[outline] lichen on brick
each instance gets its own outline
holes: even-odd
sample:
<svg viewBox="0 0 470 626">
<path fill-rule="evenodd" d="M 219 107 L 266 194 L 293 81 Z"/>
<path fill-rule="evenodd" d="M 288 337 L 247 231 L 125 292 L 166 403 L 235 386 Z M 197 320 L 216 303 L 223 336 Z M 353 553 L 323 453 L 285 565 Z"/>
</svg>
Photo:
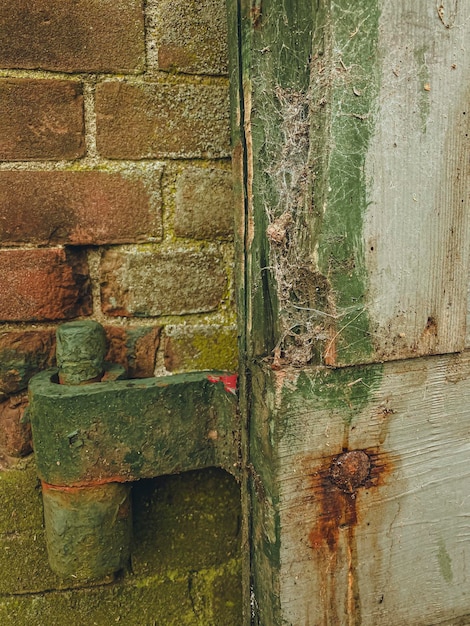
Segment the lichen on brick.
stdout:
<svg viewBox="0 0 470 626">
<path fill-rule="evenodd" d="M 174 229 L 177 236 L 198 239 L 229 239 L 233 234 L 233 224 L 232 179 L 231 172 L 218 168 L 206 168 L 190 166 L 185 168 L 176 180 L 176 206 L 174 220 Z"/>
<path fill-rule="evenodd" d="M 213 325 L 209 326 L 195 325 L 172 325 L 165 328 L 164 355 L 166 370 L 173 372 L 182 372 L 205 369 L 216 369 L 236 371 L 238 366 L 237 335 L 235 327 L 225 327 Z"/>
<path fill-rule="evenodd" d="M 148 50 L 151 69 L 159 70 L 174 71 L 194 74 L 227 75 L 227 27 L 224 0 L 150 0 L 146 4 L 148 31 Z"/>
<path fill-rule="evenodd" d="M 101 288 L 103 308 L 108 314 L 141 317 L 151 317 L 165 315 L 177 315 L 213 311 L 218 307 L 225 293 L 227 280 L 222 257 L 215 248 L 205 248 L 201 250 L 183 249 L 161 249 L 149 247 L 144 249 L 110 250 L 104 255 L 101 268 Z"/>
</svg>

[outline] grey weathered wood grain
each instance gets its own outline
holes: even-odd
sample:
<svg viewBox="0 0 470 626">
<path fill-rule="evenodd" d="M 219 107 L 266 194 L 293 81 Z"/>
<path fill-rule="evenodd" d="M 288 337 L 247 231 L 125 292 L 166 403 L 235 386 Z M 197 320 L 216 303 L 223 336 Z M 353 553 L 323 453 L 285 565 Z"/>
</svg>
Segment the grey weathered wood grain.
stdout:
<svg viewBox="0 0 470 626">
<path fill-rule="evenodd" d="M 470 3 L 453 0 L 441 2 L 392 0 L 380 2 L 379 51 L 381 58 L 380 92 L 376 103 L 375 128 L 366 159 L 369 203 L 364 221 L 364 240 L 369 286 L 367 303 L 377 358 L 401 358 L 433 353 L 443 353 L 462 350 L 465 339 L 470 224 L 469 111 L 470 94 Z"/>
<path fill-rule="evenodd" d="M 388 364 L 375 370 L 354 385 L 370 385 L 354 398 L 345 396 L 335 406 L 321 393 L 324 385 L 336 385 L 337 372 L 331 371 L 318 386 L 318 372 L 288 372 L 280 384 L 278 407 L 271 424 L 272 440 L 279 442 L 274 464 L 279 485 L 279 530 L 281 573 L 279 582 L 281 610 L 285 624 L 319 626 L 351 624 L 365 626 L 427 626 L 467 614 L 470 607 L 470 584 L 468 566 L 470 559 L 470 407 L 470 356 L 462 356 L 440 357 Z M 353 496 L 343 493 L 328 480 L 319 479 L 331 460 L 345 448 L 366 450 L 372 459 L 371 480 Z"/>
</svg>

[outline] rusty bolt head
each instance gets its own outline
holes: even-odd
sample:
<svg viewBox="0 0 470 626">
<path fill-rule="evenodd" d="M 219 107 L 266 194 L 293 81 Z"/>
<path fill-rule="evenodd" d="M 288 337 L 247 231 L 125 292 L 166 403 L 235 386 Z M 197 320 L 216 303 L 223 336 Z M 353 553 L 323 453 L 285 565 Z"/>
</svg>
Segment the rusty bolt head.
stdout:
<svg viewBox="0 0 470 626">
<path fill-rule="evenodd" d="M 357 450 L 344 453 L 335 458 L 330 467 L 329 474 L 330 478 L 334 484 L 342 490 L 351 494 L 355 493 L 360 486 L 364 484 L 368 477 L 370 472 L 370 460 L 367 454 L 361 450 Z"/>
</svg>

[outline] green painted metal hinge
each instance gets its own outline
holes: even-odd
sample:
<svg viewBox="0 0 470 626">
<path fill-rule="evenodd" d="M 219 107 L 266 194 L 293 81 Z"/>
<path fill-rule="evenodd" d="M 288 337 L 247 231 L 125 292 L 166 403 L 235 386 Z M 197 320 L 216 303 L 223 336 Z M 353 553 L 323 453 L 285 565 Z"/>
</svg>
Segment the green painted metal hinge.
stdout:
<svg viewBox="0 0 470 626">
<path fill-rule="evenodd" d="M 123 380 L 123 368 L 103 364 L 105 349 L 104 329 L 95 321 L 65 323 L 57 330 L 57 368 L 40 373 L 31 380 L 29 388 L 31 425 L 39 478 L 42 482 L 47 544 L 51 568 L 61 576 L 87 580 L 103 578 L 124 568 L 130 558 L 131 522 L 130 485 L 136 480 L 215 466 L 238 476 L 240 469 L 239 442 L 239 422 L 237 414 L 236 375 L 217 371 L 198 372 L 155 378 Z"/>
</svg>

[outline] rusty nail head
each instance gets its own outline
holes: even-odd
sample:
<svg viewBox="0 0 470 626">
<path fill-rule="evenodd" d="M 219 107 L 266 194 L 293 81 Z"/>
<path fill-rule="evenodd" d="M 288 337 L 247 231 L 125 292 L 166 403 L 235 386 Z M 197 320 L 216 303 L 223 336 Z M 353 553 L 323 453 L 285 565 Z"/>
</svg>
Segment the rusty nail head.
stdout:
<svg viewBox="0 0 470 626">
<path fill-rule="evenodd" d="M 344 452 L 334 459 L 330 466 L 329 472 L 329 476 L 332 482 L 343 491 L 352 494 L 356 492 L 358 488 L 364 484 L 369 476 L 370 472 L 370 458 L 364 451 L 360 450 Z"/>
</svg>

